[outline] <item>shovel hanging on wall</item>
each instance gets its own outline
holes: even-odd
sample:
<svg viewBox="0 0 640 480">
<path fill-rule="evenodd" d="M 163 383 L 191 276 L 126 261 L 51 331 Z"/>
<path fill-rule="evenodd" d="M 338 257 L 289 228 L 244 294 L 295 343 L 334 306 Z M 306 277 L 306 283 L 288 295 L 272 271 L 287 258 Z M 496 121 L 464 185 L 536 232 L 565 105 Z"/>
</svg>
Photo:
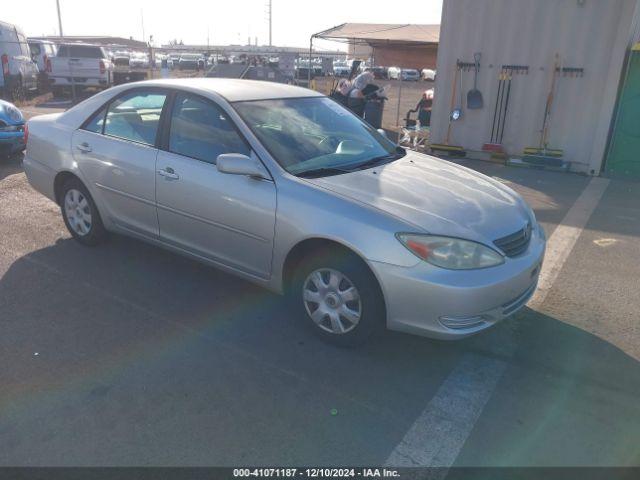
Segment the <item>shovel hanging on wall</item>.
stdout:
<svg viewBox="0 0 640 480">
<path fill-rule="evenodd" d="M 481 54 L 476 52 L 474 55 L 475 65 L 474 88 L 468 92 L 467 99 L 467 109 L 483 109 L 483 97 L 481 92 L 477 88 L 478 72 L 479 74 Z"/>
</svg>

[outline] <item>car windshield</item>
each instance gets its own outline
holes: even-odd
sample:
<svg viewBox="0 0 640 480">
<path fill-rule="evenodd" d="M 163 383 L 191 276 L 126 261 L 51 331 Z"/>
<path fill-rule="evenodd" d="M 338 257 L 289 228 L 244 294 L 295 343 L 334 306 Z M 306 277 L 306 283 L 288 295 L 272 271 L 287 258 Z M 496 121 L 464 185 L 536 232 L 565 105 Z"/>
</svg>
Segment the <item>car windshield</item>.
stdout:
<svg viewBox="0 0 640 480">
<path fill-rule="evenodd" d="M 233 105 L 254 133 L 284 169 L 296 176 L 314 172 L 321 176 L 343 173 L 395 160 L 406 153 L 402 150 L 397 150 L 394 144 L 369 125 L 329 98 L 323 97 L 284 99 L 238 102 Z"/>
</svg>

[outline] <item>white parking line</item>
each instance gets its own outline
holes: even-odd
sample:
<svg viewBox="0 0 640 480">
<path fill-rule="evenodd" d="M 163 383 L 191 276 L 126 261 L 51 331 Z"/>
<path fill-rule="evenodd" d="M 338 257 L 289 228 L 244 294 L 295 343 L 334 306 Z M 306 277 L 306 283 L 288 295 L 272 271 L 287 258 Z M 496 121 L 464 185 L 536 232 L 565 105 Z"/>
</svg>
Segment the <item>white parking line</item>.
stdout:
<svg viewBox="0 0 640 480">
<path fill-rule="evenodd" d="M 507 362 L 475 354 L 468 353 L 463 355 L 456 367 L 447 378 L 424 410 L 386 460 L 386 465 L 396 467 L 442 467 L 429 478 L 444 478 L 460 452 L 506 368 Z M 539 280 L 539 289 L 528 304 L 530 308 L 539 308 L 552 287 L 584 228 L 607 188 L 610 180 L 593 178 L 549 239 L 545 261 Z"/>
<path fill-rule="evenodd" d="M 506 363 L 500 360 L 469 353 L 462 356 L 456 367 L 441 386 L 428 405 L 387 459 L 385 465 L 395 467 L 450 467 L 454 462 L 492 393 L 506 368 Z M 447 471 L 438 471 L 444 477 Z"/>
<path fill-rule="evenodd" d="M 552 287 L 588 221 L 600 201 L 610 182 L 608 179 L 594 177 L 587 186 L 548 240 L 547 250 L 544 263 L 540 275 L 538 289 L 528 304 L 530 308 L 537 309 L 541 306 Z"/>
</svg>

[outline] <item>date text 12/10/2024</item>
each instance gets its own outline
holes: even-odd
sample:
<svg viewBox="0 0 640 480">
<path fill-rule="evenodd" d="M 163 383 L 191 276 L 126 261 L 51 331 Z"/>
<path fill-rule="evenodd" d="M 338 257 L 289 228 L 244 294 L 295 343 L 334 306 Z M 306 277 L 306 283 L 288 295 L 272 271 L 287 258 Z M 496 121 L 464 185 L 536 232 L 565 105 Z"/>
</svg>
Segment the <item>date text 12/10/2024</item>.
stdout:
<svg viewBox="0 0 640 480">
<path fill-rule="evenodd" d="M 328 478 L 332 479 L 337 478 L 399 478 L 400 474 L 397 470 L 382 468 L 279 468 L 237 468 L 233 470 L 233 478 Z"/>
</svg>

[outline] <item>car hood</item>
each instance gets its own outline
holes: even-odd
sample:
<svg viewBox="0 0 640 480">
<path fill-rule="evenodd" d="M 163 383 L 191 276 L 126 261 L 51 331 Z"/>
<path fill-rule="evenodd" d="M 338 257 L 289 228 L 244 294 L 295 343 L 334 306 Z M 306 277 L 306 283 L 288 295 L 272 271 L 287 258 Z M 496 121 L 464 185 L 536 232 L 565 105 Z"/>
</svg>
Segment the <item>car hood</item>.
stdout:
<svg viewBox="0 0 640 480">
<path fill-rule="evenodd" d="M 361 203 L 371 206 L 406 222 L 414 229 L 437 235 L 455 236 L 488 243 L 522 229 L 531 220 L 529 209 L 519 195 L 504 185 L 482 174 L 440 159 L 409 151 L 405 158 L 383 166 L 351 173 L 308 180 L 314 184 Z"/>
</svg>

